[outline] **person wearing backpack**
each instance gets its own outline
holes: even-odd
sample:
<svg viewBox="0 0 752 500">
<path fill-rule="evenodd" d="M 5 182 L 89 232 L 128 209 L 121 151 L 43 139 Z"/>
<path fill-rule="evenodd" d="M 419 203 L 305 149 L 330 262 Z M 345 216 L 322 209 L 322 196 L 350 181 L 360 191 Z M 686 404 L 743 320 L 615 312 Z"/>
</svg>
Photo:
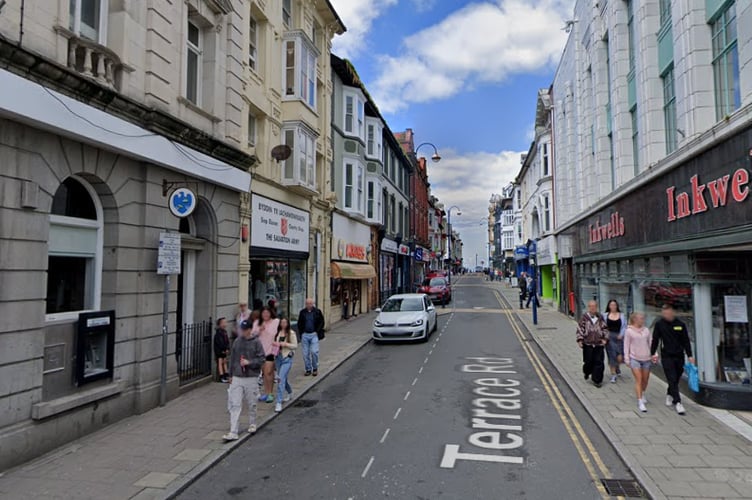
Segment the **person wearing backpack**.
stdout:
<svg viewBox="0 0 752 500">
<path fill-rule="evenodd" d="M 651 355 L 653 363 L 657 364 L 659 357 L 657 353 L 660 344 L 660 358 L 668 386 L 666 400 L 666 406 L 673 406 L 679 415 L 685 415 L 685 409 L 682 403 L 678 385 L 684 370 L 685 353 L 690 364 L 695 364 L 690 340 L 686 324 L 677 318 L 672 305 L 665 303 L 662 307 L 661 319 L 655 323 L 651 347 Z"/>
</svg>

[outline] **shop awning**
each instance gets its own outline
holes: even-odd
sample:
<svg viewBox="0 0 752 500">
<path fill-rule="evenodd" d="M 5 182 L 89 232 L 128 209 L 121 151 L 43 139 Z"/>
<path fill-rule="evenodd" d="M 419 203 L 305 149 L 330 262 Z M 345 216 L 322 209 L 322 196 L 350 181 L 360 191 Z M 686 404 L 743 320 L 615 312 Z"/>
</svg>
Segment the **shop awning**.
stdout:
<svg viewBox="0 0 752 500">
<path fill-rule="evenodd" d="M 331 262 L 331 274 L 334 279 L 354 280 L 369 279 L 377 277 L 374 267 L 368 264 L 363 264 L 340 262 Z"/>
</svg>

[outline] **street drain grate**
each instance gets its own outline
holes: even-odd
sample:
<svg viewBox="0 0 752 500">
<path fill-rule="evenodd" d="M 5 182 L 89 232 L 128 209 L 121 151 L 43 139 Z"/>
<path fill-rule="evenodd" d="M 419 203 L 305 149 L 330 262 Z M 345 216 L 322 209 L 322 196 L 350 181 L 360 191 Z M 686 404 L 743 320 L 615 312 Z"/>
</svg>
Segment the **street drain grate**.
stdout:
<svg viewBox="0 0 752 500">
<path fill-rule="evenodd" d="M 611 496 L 617 497 L 638 498 L 647 498 L 644 491 L 638 482 L 633 480 L 611 479 L 602 479 L 601 481 L 607 492 Z"/>
<path fill-rule="evenodd" d="M 310 399 L 301 399 L 294 403 L 293 407 L 304 408 L 310 408 L 314 406 L 318 403 L 318 400 Z"/>
</svg>

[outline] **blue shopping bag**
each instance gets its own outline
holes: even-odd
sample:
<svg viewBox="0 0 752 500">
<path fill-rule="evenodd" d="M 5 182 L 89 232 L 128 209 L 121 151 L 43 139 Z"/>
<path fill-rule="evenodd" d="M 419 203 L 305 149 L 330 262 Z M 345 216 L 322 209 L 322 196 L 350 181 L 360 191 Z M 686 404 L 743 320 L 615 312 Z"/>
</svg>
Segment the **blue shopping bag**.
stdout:
<svg viewBox="0 0 752 500">
<path fill-rule="evenodd" d="M 689 363 L 685 363 L 685 368 L 688 378 L 688 385 L 691 390 L 696 393 L 700 392 L 699 381 L 699 377 L 698 370 L 696 365 Z"/>
</svg>

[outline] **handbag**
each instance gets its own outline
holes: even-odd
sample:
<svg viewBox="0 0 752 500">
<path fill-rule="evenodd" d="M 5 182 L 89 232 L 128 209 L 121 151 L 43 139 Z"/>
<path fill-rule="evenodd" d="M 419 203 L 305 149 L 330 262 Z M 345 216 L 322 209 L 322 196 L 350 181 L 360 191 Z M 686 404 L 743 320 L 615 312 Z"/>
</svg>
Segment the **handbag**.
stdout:
<svg viewBox="0 0 752 500">
<path fill-rule="evenodd" d="M 685 363 L 685 370 L 687 374 L 688 380 L 688 385 L 691 390 L 696 393 L 700 393 L 699 380 L 699 376 L 697 367 L 693 364 L 689 363 Z"/>
</svg>

